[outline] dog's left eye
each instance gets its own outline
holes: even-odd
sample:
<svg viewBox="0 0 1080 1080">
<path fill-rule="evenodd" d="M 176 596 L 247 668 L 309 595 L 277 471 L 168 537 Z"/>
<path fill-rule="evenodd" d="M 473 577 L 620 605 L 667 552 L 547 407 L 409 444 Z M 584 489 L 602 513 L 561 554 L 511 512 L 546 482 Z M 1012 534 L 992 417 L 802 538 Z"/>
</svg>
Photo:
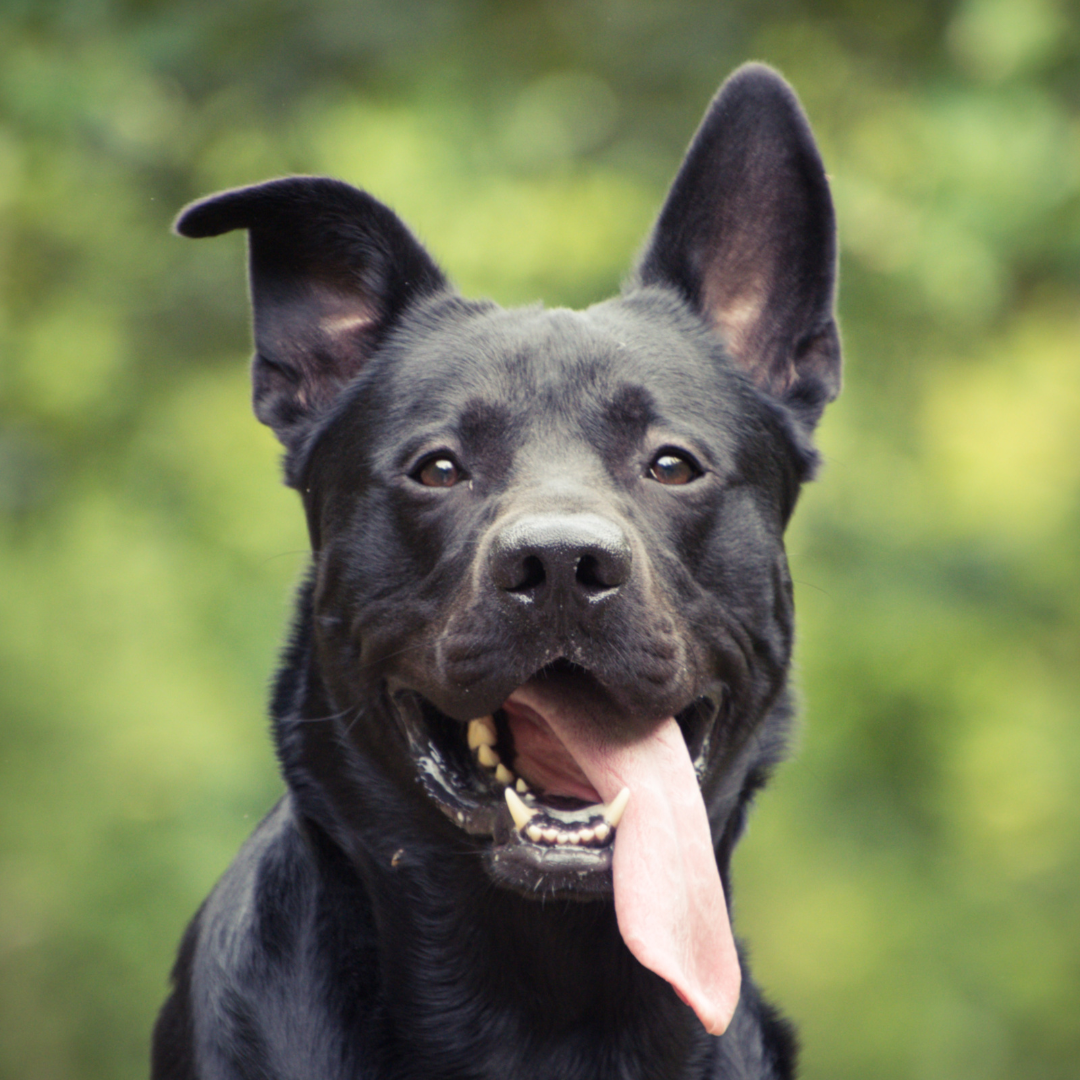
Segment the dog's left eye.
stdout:
<svg viewBox="0 0 1080 1080">
<path fill-rule="evenodd" d="M 686 484 L 698 478 L 701 474 L 700 468 L 687 456 L 666 450 L 657 455 L 650 465 L 648 475 L 662 484 L 677 485 Z"/>
<path fill-rule="evenodd" d="M 425 486 L 432 487 L 450 487 L 457 483 L 461 476 L 461 471 L 455 462 L 450 457 L 444 455 L 432 457 L 422 464 L 413 474 L 413 478 Z"/>
</svg>

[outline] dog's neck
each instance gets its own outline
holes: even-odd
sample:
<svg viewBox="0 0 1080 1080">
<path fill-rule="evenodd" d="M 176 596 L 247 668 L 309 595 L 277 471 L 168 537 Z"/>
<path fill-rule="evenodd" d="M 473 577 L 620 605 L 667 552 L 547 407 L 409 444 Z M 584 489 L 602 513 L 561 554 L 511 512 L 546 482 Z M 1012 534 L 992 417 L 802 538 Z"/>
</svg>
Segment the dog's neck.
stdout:
<svg viewBox="0 0 1080 1080">
<path fill-rule="evenodd" d="M 679 1002 L 668 985 L 635 961 L 619 937 L 612 901 L 534 901 L 492 887 L 478 861 L 464 860 L 455 867 L 417 868 L 403 899 L 399 876 L 373 892 L 376 924 L 386 917 L 409 929 L 384 943 L 384 969 L 396 972 L 400 980 L 386 989 L 395 1036 L 414 1048 L 423 1044 L 435 1055 L 462 1055 L 462 1074 L 497 1077 L 535 1075 L 544 1077 L 586 1075 L 701 1077 L 712 1046 L 695 1017 Z M 443 974 L 438 984 L 422 984 L 414 975 L 424 967 L 412 962 L 417 952 L 425 953 L 431 969 Z M 586 1070 L 577 1058 L 582 1054 L 622 1055 L 622 1062 L 595 1060 Z"/>
</svg>

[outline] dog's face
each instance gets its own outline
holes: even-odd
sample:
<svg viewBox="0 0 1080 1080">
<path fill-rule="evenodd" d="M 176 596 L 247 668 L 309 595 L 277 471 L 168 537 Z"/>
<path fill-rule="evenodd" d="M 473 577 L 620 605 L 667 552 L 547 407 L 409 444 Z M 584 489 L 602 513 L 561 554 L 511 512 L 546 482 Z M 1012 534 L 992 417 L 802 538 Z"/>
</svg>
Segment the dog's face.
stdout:
<svg viewBox="0 0 1080 1080">
<path fill-rule="evenodd" d="M 495 839 L 489 864 L 497 880 L 538 892 L 610 890 L 611 843 L 566 844 L 535 843 L 513 826 L 499 781 L 468 746 L 468 721 L 492 715 L 499 761 L 534 792 L 525 801 L 587 827 L 599 798 L 549 734 L 503 709 L 513 692 L 531 681 L 575 701 L 598 737 L 631 741 L 664 717 L 676 716 L 697 765 L 718 765 L 740 737 L 738 718 L 755 715 L 780 686 L 790 647 L 790 597 L 781 537 L 804 464 L 781 419 L 725 355 L 720 344 L 659 291 L 604 303 L 585 312 L 515 311 L 434 299 L 403 342 L 391 338 L 343 396 L 309 452 L 304 482 L 320 550 L 315 605 L 320 664 L 336 704 L 369 700 L 377 684 L 390 685 L 418 770 L 436 804 L 470 833 Z M 559 816 L 544 812 L 537 821 L 559 828 Z"/>
<path fill-rule="evenodd" d="M 641 961 L 669 979 L 711 1029 L 722 1028 L 738 976 L 712 850 L 747 781 L 752 742 L 784 686 L 792 638 L 791 595 L 781 535 L 812 462 L 808 431 L 838 387 L 839 355 L 832 309 L 834 247 L 831 203 L 813 141 L 791 93 L 773 73 L 751 67 L 734 76 L 711 107 L 665 206 L 632 285 L 623 296 L 580 312 L 501 308 L 460 299 L 397 218 L 369 197 L 336 182 L 299 177 L 217 196 L 187 210 L 177 227 L 188 236 L 249 228 L 258 353 L 254 368 L 256 409 L 287 445 L 287 476 L 305 498 L 315 557 L 312 621 L 313 660 L 345 752 L 373 757 L 407 803 L 474 843 L 495 883 L 528 895 L 615 896 L 623 937 Z"/>
</svg>

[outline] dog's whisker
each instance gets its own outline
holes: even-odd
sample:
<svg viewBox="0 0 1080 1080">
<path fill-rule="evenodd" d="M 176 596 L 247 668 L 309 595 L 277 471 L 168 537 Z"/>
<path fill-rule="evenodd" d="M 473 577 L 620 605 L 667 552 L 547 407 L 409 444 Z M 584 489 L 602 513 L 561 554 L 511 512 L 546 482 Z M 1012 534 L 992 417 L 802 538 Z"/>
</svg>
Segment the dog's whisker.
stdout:
<svg viewBox="0 0 1080 1080">
<path fill-rule="evenodd" d="M 363 709 L 358 707 L 355 711 L 356 714 L 344 730 L 341 735 L 342 740 L 346 740 L 351 733 L 353 728 L 363 714 Z"/>
<path fill-rule="evenodd" d="M 347 708 L 335 713 L 329 714 L 325 716 L 314 717 L 294 716 L 293 721 L 300 724 L 325 723 L 335 721 L 344 717 L 351 710 Z"/>
<path fill-rule="evenodd" d="M 283 558 L 293 556 L 309 556 L 311 552 L 307 549 L 296 549 L 277 553 L 268 557 L 255 564 L 261 567 L 266 565 L 270 562 Z"/>
</svg>

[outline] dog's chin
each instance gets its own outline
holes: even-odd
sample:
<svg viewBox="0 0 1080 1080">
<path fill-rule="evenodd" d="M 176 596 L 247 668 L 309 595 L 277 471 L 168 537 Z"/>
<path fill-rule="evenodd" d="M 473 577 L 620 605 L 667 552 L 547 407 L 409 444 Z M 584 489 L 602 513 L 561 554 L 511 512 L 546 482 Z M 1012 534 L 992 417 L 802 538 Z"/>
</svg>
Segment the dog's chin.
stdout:
<svg viewBox="0 0 1080 1080">
<path fill-rule="evenodd" d="M 497 885 L 529 897 L 588 900 L 612 896 L 612 863 L 614 842 L 622 809 L 617 798 L 605 805 L 565 752 L 545 753 L 545 736 L 515 713 L 511 700 L 487 716 L 464 722 L 449 716 L 416 691 L 398 690 L 392 698 L 407 737 L 418 780 L 439 811 L 473 841 L 489 875 Z M 701 696 L 675 715 L 701 780 L 719 704 L 712 696 Z"/>
</svg>

